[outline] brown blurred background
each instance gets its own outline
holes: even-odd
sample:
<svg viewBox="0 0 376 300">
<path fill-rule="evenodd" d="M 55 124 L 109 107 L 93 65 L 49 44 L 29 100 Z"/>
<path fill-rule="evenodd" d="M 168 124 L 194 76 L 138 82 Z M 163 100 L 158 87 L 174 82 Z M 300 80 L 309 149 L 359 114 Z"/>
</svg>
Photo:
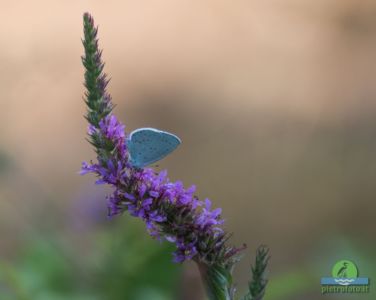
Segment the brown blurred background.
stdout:
<svg viewBox="0 0 376 300">
<path fill-rule="evenodd" d="M 183 144 L 174 154 L 159 163 L 159 168 L 168 168 L 171 179 L 182 179 L 186 185 L 197 183 L 199 196 L 211 198 L 216 205 L 223 208 L 227 229 L 234 233 L 233 243 L 247 243 L 249 250 L 235 273 L 240 289 L 244 289 L 254 251 L 259 244 L 267 244 L 272 250 L 270 269 L 270 299 L 320 299 L 319 277 L 329 275 L 335 259 L 348 258 L 357 262 L 362 275 L 370 276 L 375 264 L 376 118 L 376 2 L 369 0 L 280 0 L 122 1 L 0 1 L 0 61 L 1 71 L 0 149 L 3 168 L 0 185 L 0 256 L 9 261 L 24 245 L 25 236 L 47 231 L 53 235 L 66 236 L 69 242 L 90 243 L 90 236 L 77 234 L 70 221 L 78 198 L 87 190 L 93 190 L 99 196 L 99 217 L 105 221 L 104 188 L 92 188 L 93 178 L 77 176 L 81 161 L 95 158 L 92 149 L 85 140 L 86 124 L 84 119 L 82 49 L 82 13 L 89 10 L 99 25 L 99 37 L 107 72 L 112 79 L 108 88 L 117 106 L 115 112 L 130 130 L 144 126 L 150 126 L 174 132 L 182 138 Z M 308 276 L 304 287 L 287 298 L 283 298 L 284 280 Z"/>
</svg>

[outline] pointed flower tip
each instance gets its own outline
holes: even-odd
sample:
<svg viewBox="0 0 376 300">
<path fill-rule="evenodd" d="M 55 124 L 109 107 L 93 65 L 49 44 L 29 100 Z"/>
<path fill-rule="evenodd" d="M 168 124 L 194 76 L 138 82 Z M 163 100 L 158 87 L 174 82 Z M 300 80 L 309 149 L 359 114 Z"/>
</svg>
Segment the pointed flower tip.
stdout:
<svg viewBox="0 0 376 300">
<path fill-rule="evenodd" d="M 87 20 L 91 22 L 93 19 L 90 13 L 89 12 L 85 12 L 83 15 L 84 20 Z"/>
<path fill-rule="evenodd" d="M 86 12 L 83 15 L 83 19 L 85 27 L 87 25 L 88 25 L 93 28 L 94 28 L 95 31 L 94 24 L 94 19 L 90 13 Z M 95 33 L 96 35 L 96 30 Z"/>
</svg>

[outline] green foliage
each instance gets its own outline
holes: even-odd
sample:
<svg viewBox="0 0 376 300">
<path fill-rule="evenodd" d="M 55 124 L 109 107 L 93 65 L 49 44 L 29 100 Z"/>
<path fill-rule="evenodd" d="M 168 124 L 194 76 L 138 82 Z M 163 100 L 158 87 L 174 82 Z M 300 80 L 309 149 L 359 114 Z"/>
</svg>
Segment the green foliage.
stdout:
<svg viewBox="0 0 376 300">
<path fill-rule="evenodd" d="M 46 236 L 42 239 L 36 238 L 26 244 L 23 251 L 12 263 L 0 262 L 0 292 L 2 300 L 61 300 L 65 299 L 76 300 L 117 300 L 121 299 L 138 300 L 156 299 L 161 300 L 170 300 L 175 299 L 177 281 L 179 277 L 179 266 L 171 263 L 171 249 L 167 243 L 160 244 L 156 243 L 147 236 L 141 223 L 122 221 L 111 224 L 112 231 L 104 227 L 94 232 L 90 241 L 92 245 L 87 249 L 82 249 L 82 246 L 71 243 L 67 246 L 67 241 L 51 236 Z"/>
<path fill-rule="evenodd" d="M 107 266 L 104 268 L 99 268 L 94 283 L 103 293 L 103 299 L 137 299 L 142 299 L 141 295 L 153 293 L 160 298 L 165 299 L 171 299 L 174 293 L 179 267 L 171 262 L 171 253 L 173 249 L 172 245 L 165 243 L 157 243 L 151 239 L 145 232 L 144 225 L 140 222 L 136 222 L 133 218 L 132 222 L 127 222 L 127 230 L 118 227 L 116 231 L 110 236 L 104 231 L 94 247 L 99 249 L 99 255 L 92 257 L 94 263 L 100 261 L 102 266 Z"/>
<path fill-rule="evenodd" d="M 311 290 L 314 290 L 320 288 L 317 278 L 321 278 L 319 274 L 315 275 L 311 272 L 313 271 L 307 269 L 302 266 L 302 268 L 296 269 L 291 269 L 287 270 L 282 274 L 270 280 L 268 287 L 268 291 L 265 300 L 285 300 L 290 299 Z"/>
</svg>

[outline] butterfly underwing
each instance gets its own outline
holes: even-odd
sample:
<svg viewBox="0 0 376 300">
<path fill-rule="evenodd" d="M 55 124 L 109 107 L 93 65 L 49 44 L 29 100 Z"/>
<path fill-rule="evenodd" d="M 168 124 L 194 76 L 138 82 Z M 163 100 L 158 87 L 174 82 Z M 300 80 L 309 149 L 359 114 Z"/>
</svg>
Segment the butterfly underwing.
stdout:
<svg viewBox="0 0 376 300">
<path fill-rule="evenodd" d="M 130 162 L 132 166 L 138 168 L 142 168 L 155 162 L 160 160 L 176 149 L 181 143 L 181 140 L 175 135 L 167 132 L 152 128 L 140 128 L 131 132 L 127 140 L 127 147 L 129 151 L 130 157 Z"/>
</svg>

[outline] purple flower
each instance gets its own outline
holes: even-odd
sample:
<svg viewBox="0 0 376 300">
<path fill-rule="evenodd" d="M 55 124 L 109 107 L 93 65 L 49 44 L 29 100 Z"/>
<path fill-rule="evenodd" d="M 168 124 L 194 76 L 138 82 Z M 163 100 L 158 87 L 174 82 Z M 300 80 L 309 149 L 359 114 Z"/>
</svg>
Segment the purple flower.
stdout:
<svg viewBox="0 0 376 300">
<path fill-rule="evenodd" d="M 111 196 L 107 197 L 108 213 L 108 217 L 112 217 L 119 214 L 123 211 L 122 204 L 123 206 L 121 199 L 120 201 L 119 193 L 116 189 L 115 191 Z"/>
<path fill-rule="evenodd" d="M 215 225 L 220 225 L 224 223 L 224 222 L 225 221 L 220 219 L 221 212 L 221 208 L 217 208 L 217 209 L 211 211 L 211 202 L 209 199 L 205 199 L 205 205 L 203 208 L 201 213 L 199 214 L 197 220 L 196 218 L 196 223 L 201 229 L 222 231 L 223 230 L 218 227 Z"/>
<path fill-rule="evenodd" d="M 90 124 L 88 126 L 87 133 L 90 135 L 92 135 L 97 132 L 96 127 L 94 125 Z"/>
<path fill-rule="evenodd" d="M 103 134 L 109 139 L 117 140 L 124 139 L 125 137 L 125 126 L 119 122 L 118 121 L 116 117 L 114 115 L 110 114 L 99 122 L 100 129 Z"/>
<path fill-rule="evenodd" d="M 138 188 L 139 197 L 142 198 L 143 198 L 147 189 L 147 187 L 144 183 L 140 183 L 139 187 Z"/>
<path fill-rule="evenodd" d="M 229 253 L 235 253 L 234 248 L 225 245 L 226 235 L 221 227 L 224 222 L 221 218 L 221 208 L 212 209 L 210 200 L 200 201 L 195 194 L 196 190 L 195 185 L 186 189 L 181 181 L 171 182 L 167 176 L 167 171 L 157 172 L 150 168 L 139 169 L 132 167 L 129 161 L 129 154 L 126 145 L 127 136 L 124 125 L 116 118 L 112 111 L 113 107 L 110 96 L 106 89 L 108 82 L 106 74 L 102 73 L 104 65 L 101 59 L 101 52 L 98 48 L 97 32 L 92 19 L 89 15 L 85 15 L 85 55 L 82 60 L 86 69 L 85 78 L 85 85 L 87 89 L 85 100 L 88 106 L 87 118 L 89 125 L 87 130 L 91 143 L 95 148 L 97 155 L 97 163 L 82 163 L 81 174 L 94 173 L 98 178 L 95 184 L 108 184 L 114 188 L 114 192 L 107 198 L 108 206 L 108 216 L 112 217 L 126 212 L 143 220 L 150 235 L 161 240 L 166 240 L 175 244 L 174 261 L 179 262 L 192 259 L 209 264 L 227 261 Z"/>
<path fill-rule="evenodd" d="M 96 173 L 97 171 L 97 165 L 93 164 L 91 165 L 86 162 L 82 162 L 82 166 L 80 171 L 79 174 L 81 175 L 85 175 L 89 173 Z"/>
<path fill-rule="evenodd" d="M 196 248 L 195 243 L 184 244 L 184 242 L 183 241 L 179 241 L 177 244 L 177 248 L 178 248 L 173 254 L 173 261 L 177 263 L 180 263 L 186 261 L 184 260 L 189 260 L 193 258 L 198 253 Z"/>
<path fill-rule="evenodd" d="M 119 153 L 121 160 L 126 160 L 126 144 L 125 125 L 118 121 L 116 117 L 112 114 L 108 115 L 99 121 L 99 128 L 102 136 L 113 143 L 117 152 Z M 90 128 L 90 132 L 95 133 L 96 131 L 92 128 Z"/>
<path fill-rule="evenodd" d="M 158 198 L 159 197 L 159 193 L 155 191 L 149 191 L 149 195 L 153 197 L 154 198 Z"/>
<path fill-rule="evenodd" d="M 221 241 L 225 234 L 221 226 L 224 221 L 220 218 L 221 208 L 212 209 L 211 201 L 207 198 L 203 203 L 194 194 L 196 190 L 195 186 L 185 189 L 181 181 L 170 182 L 165 171 L 158 173 L 149 168 L 139 170 L 128 166 L 127 162 L 121 160 L 116 162 L 111 159 L 103 160 L 102 164 L 91 164 L 83 163 L 81 174 L 92 172 L 100 176 L 96 183 L 106 183 L 112 185 L 116 188 L 114 193 L 108 199 L 109 216 L 112 217 L 127 211 L 133 216 L 140 218 L 145 222 L 147 229 L 151 236 L 160 239 L 163 235 L 165 240 L 176 244 L 177 249 L 174 253 L 174 262 L 181 262 L 195 258 L 200 259 L 207 258 L 210 247 L 215 247 L 216 252 L 220 247 L 224 247 Z M 119 125 L 114 118 L 109 118 L 101 124 L 108 124 L 101 129 L 106 136 L 112 139 L 123 139 L 125 135 L 118 132 Z M 208 243 L 211 239 L 214 243 Z"/>
</svg>

